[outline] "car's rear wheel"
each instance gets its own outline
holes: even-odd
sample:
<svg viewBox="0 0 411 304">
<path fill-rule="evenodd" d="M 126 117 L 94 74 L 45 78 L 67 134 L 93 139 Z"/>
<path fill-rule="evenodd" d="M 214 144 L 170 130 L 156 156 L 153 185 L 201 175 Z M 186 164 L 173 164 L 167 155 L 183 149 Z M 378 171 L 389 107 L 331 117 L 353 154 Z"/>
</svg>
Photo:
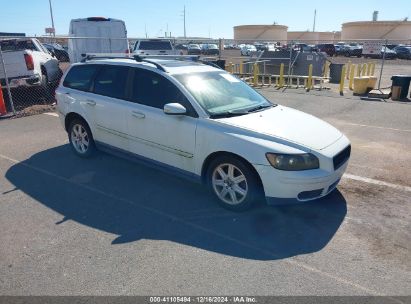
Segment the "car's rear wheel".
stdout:
<svg viewBox="0 0 411 304">
<path fill-rule="evenodd" d="M 223 156 L 212 161 L 207 171 L 208 184 L 212 192 L 218 200 L 221 206 L 227 209 L 235 211 L 242 211 L 251 208 L 257 199 L 261 197 L 261 191 L 258 175 L 243 161 L 235 157 Z"/>
<path fill-rule="evenodd" d="M 76 155 L 86 158 L 90 157 L 94 154 L 95 150 L 95 145 L 91 131 L 89 127 L 86 122 L 80 119 L 74 119 L 70 124 L 68 132 L 69 136 L 69 141 L 72 148 Z"/>
</svg>

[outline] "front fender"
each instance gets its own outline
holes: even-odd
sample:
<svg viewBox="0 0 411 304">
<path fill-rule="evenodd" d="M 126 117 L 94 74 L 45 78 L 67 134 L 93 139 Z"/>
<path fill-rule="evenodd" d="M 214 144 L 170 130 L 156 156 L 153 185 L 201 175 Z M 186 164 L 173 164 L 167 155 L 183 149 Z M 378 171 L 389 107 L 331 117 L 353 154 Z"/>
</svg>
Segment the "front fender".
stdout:
<svg viewBox="0 0 411 304">
<path fill-rule="evenodd" d="M 294 144 L 287 144 L 284 142 L 277 142 L 274 138 L 270 138 L 264 135 L 258 136 L 252 132 L 239 128 L 219 123 L 208 119 L 204 119 L 197 124 L 196 141 L 196 146 L 195 157 L 197 158 L 195 172 L 201 176 L 202 167 L 204 162 L 208 156 L 216 152 L 228 152 L 239 156 L 245 159 L 250 163 L 254 165 L 269 165 L 265 155 L 268 152 L 287 153 L 292 154 L 309 152 L 310 150 L 306 148 L 300 147 Z"/>
</svg>

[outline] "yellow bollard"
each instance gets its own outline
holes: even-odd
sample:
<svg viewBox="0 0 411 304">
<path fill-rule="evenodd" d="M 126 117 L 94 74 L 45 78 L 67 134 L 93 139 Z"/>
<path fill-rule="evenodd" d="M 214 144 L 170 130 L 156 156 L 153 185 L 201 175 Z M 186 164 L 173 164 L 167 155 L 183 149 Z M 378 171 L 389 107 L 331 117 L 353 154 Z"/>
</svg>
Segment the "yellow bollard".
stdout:
<svg viewBox="0 0 411 304">
<path fill-rule="evenodd" d="M 344 85 L 345 75 L 346 71 L 346 67 L 344 66 L 343 65 L 341 76 L 339 90 L 340 91 L 340 95 L 343 95 Z"/>
<path fill-rule="evenodd" d="M 226 67 L 226 71 L 230 73 L 232 73 L 232 62 L 229 62 L 227 66 Z"/>
<path fill-rule="evenodd" d="M 329 68 L 330 64 L 327 60 L 324 66 L 324 70 L 323 77 L 326 78 L 328 77 L 329 73 Z"/>
<path fill-rule="evenodd" d="M 241 62 L 239 66 L 239 74 L 242 75 L 243 73 L 243 62 Z"/>
<path fill-rule="evenodd" d="M 254 75 L 253 81 L 253 85 L 256 86 L 258 85 L 258 64 L 256 63 L 254 63 L 254 67 L 253 71 Z"/>
<path fill-rule="evenodd" d="M 312 89 L 313 85 L 312 79 L 312 75 L 313 65 L 311 64 L 310 63 L 308 73 L 308 77 L 306 89 L 308 90 Z"/>
<path fill-rule="evenodd" d="M 350 72 L 351 70 L 352 64 L 351 60 L 349 60 L 347 66 L 346 75 L 346 79 L 349 79 Z"/>
<path fill-rule="evenodd" d="M 371 70 L 371 63 L 367 63 L 367 76 L 370 76 Z"/>
<path fill-rule="evenodd" d="M 361 64 L 358 64 L 357 67 L 357 77 L 360 77 L 361 75 Z"/>
<path fill-rule="evenodd" d="M 283 87 L 284 85 L 284 65 L 285 64 L 281 63 L 280 68 L 280 74 L 279 83 L 279 87 Z"/>
<path fill-rule="evenodd" d="M 351 68 L 349 76 L 349 89 L 352 90 L 353 90 L 353 83 L 355 71 L 355 65 L 352 65 Z"/>
<path fill-rule="evenodd" d="M 362 76 L 366 76 L 366 72 L 367 66 L 364 62 L 362 69 Z"/>
<path fill-rule="evenodd" d="M 269 77 L 269 84 L 267 85 L 271 86 L 272 84 L 272 76 L 271 75 L 267 76 Z"/>
<path fill-rule="evenodd" d="M 372 63 L 371 66 L 371 73 L 370 71 L 372 77 L 373 75 L 374 77 L 375 69 L 375 63 Z"/>
</svg>

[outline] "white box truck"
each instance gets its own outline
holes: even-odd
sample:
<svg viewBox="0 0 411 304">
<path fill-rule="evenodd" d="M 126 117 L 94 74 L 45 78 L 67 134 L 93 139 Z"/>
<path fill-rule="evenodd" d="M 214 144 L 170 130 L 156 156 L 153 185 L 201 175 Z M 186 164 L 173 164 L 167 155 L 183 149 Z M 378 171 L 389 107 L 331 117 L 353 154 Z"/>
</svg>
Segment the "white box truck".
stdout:
<svg viewBox="0 0 411 304">
<path fill-rule="evenodd" d="M 73 19 L 70 23 L 69 36 L 74 38 L 68 40 L 68 51 L 71 63 L 73 63 L 81 61 L 85 54 L 111 54 L 115 53 L 120 54 L 129 54 L 129 46 L 127 38 L 127 31 L 124 21 L 112 18 L 96 17 L 88 17 L 90 18 Z"/>
</svg>

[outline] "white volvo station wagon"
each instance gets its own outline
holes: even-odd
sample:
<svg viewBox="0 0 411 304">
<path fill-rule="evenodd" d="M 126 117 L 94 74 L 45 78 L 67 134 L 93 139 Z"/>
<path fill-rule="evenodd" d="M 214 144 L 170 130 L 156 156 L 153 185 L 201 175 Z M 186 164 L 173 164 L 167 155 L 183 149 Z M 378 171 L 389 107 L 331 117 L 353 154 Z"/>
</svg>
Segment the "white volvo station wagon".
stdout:
<svg viewBox="0 0 411 304">
<path fill-rule="evenodd" d="M 272 103 L 238 78 L 216 67 L 183 57 L 145 58 L 136 56 L 132 58 L 109 58 L 87 57 L 83 62 L 72 65 L 65 74 L 56 93 L 60 118 L 69 138 L 72 149 L 78 156 L 89 157 L 98 149 L 152 164 L 203 183 L 209 187 L 222 206 L 232 210 L 245 210 L 257 201 L 265 198 L 269 204 L 278 204 L 309 201 L 325 196 L 335 189 L 348 164 L 351 148 L 349 140 L 338 130 L 322 120 L 296 110 Z"/>
</svg>

